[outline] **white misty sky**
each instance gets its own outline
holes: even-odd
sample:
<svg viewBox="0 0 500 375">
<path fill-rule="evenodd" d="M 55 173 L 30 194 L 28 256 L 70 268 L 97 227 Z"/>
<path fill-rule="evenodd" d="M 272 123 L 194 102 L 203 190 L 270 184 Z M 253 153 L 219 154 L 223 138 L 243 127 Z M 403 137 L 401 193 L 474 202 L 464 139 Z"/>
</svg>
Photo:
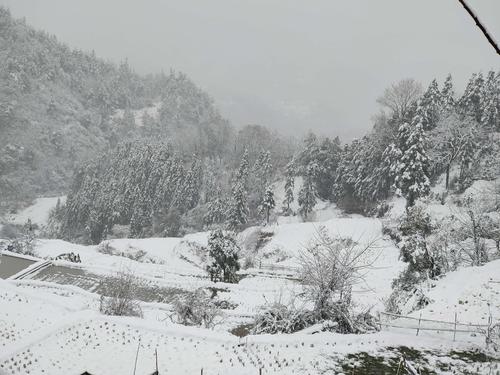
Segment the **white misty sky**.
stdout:
<svg viewBox="0 0 500 375">
<path fill-rule="evenodd" d="M 101 57 L 118 62 L 126 58 L 138 72 L 145 73 L 173 69 L 185 72 L 213 96 L 222 113 L 236 125 L 257 123 L 295 134 L 310 129 L 323 134 L 349 139 L 361 135 L 371 128 L 371 116 L 379 111 L 375 100 L 391 82 L 410 77 L 421 81 L 425 88 L 434 76 L 441 81 L 451 72 L 460 91 L 471 73 L 479 70 L 500 69 L 500 59 L 456 0 L 345 0 L 209 0 L 0 0 L 0 4 L 8 6 L 15 17 L 25 17 L 28 23 L 47 31 L 73 47 L 95 51 Z M 474 8 L 496 38 L 500 41 L 500 0 L 469 0 L 469 4 Z"/>
</svg>

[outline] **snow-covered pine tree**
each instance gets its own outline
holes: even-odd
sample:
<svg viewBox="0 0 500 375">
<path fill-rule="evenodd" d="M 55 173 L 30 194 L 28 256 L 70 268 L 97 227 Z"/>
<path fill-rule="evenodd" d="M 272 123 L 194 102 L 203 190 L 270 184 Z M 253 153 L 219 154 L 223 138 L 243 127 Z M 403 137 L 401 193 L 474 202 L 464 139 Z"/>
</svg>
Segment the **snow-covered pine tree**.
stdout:
<svg viewBox="0 0 500 375">
<path fill-rule="evenodd" d="M 228 226 L 231 229 L 235 229 L 248 221 L 249 210 L 248 205 L 248 193 L 246 188 L 248 177 L 248 152 L 246 149 L 235 177 L 233 180 L 232 191 L 232 195 L 227 214 Z"/>
<path fill-rule="evenodd" d="M 304 220 L 306 220 L 316 204 L 316 190 L 314 181 L 316 165 L 310 164 L 307 168 L 306 173 L 304 177 L 303 185 L 299 193 L 298 201 L 299 205 L 299 211 Z"/>
<path fill-rule="evenodd" d="M 480 143 L 478 138 L 477 128 L 472 126 L 464 130 L 466 131 L 466 135 L 463 140 L 462 146 L 459 154 L 460 168 L 459 180 L 460 186 L 459 185 L 460 190 L 465 190 L 465 188 L 469 187 L 472 182 L 471 179 L 471 166 L 477 154 L 479 154 Z"/>
<path fill-rule="evenodd" d="M 208 244 L 208 249 L 211 262 L 207 268 L 211 281 L 217 282 L 219 281 L 231 283 L 237 282 L 237 275 L 236 273 L 240 268 L 238 260 L 238 251 L 239 249 L 234 238 L 229 234 L 218 229 L 210 233 Z"/>
<path fill-rule="evenodd" d="M 204 164 L 203 177 L 202 189 L 203 193 L 203 201 L 206 203 L 216 199 L 220 191 L 221 177 L 222 177 L 218 171 L 214 161 L 210 159 L 207 159 Z"/>
<path fill-rule="evenodd" d="M 257 211 L 260 211 L 260 206 L 265 198 L 266 189 L 269 185 L 271 181 L 271 177 L 272 169 L 270 152 L 268 151 L 262 150 L 259 155 L 252 169 L 252 179 L 250 192 L 249 203 L 250 212 L 253 214 Z"/>
<path fill-rule="evenodd" d="M 452 78 L 451 74 L 448 74 L 443 85 L 443 88 L 441 92 L 441 99 L 442 111 L 446 113 L 450 112 L 454 109 L 455 103 L 454 91 Z"/>
<path fill-rule="evenodd" d="M 396 176 L 398 172 L 398 165 L 402 155 L 402 151 L 400 149 L 395 143 L 390 143 L 386 148 L 383 153 L 383 165 L 387 172 L 388 177 L 392 185 L 394 185 Z"/>
<path fill-rule="evenodd" d="M 414 118 L 411 125 L 407 123 L 402 124 L 399 129 L 398 136 L 398 147 L 402 156 L 395 167 L 395 185 L 397 193 L 405 197 L 407 201 L 407 207 L 412 207 L 417 199 L 428 194 L 430 189 L 429 168 L 429 162 L 426 151 L 426 138 L 420 116 L 417 114 Z"/>
<path fill-rule="evenodd" d="M 459 101 L 459 112 L 463 115 L 467 115 L 471 116 L 478 122 L 480 122 L 482 115 L 481 110 L 481 106 L 483 99 L 484 79 L 481 72 L 477 74 L 475 72 L 471 77 L 462 96 Z"/>
<path fill-rule="evenodd" d="M 200 198 L 200 194 L 202 179 L 202 171 L 199 159 L 194 154 L 192 163 L 188 171 L 184 180 L 183 189 L 183 197 L 184 203 L 182 208 L 181 206 L 181 212 L 189 210 L 195 207 L 198 203 Z"/>
<path fill-rule="evenodd" d="M 246 223 L 248 219 L 249 212 L 247 198 L 248 193 L 244 186 L 243 181 L 236 179 L 233 183 L 231 200 L 229 204 L 227 215 L 228 224 L 228 228 L 232 229 L 236 229 L 241 225 Z"/>
<path fill-rule="evenodd" d="M 285 195 L 284 199 L 282 203 L 282 211 L 285 215 L 289 215 L 291 212 L 290 204 L 293 203 L 294 199 L 295 172 L 295 164 L 293 160 L 291 160 L 286 167 L 285 179 L 285 183 L 284 187 Z"/>
<path fill-rule="evenodd" d="M 331 139 L 326 137 L 321 141 L 314 157 L 314 161 L 318 167 L 315 176 L 315 181 L 317 193 L 319 197 L 325 200 L 328 200 L 332 198 L 332 186 L 335 181 L 335 175 L 339 162 L 341 150 L 339 138 Z"/>
<path fill-rule="evenodd" d="M 487 131 L 500 131 L 500 73 L 495 74 L 494 70 L 488 73 L 486 81 L 484 86 L 483 99 L 481 103 L 481 124 Z"/>
<path fill-rule="evenodd" d="M 299 174 L 305 175 L 307 171 L 307 167 L 312 163 L 315 163 L 317 160 L 319 152 L 319 147 L 318 140 L 315 134 L 311 132 L 309 132 L 303 141 L 302 150 L 298 154 L 296 158 L 296 162 Z"/>
<path fill-rule="evenodd" d="M 227 209 L 226 204 L 226 200 L 222 197 L 222 193 L 220 188 L 218 188 L 216 195 L 208 204 L 208 210 L 204 218 L 204 221 L 206 225 L 220 224 L 224 222 L 226 218 L 226 213 Z"/>
<path fill-rule="evenodd" d="M 437 81 L 434 79 L 431 83 L 419 102 L 417 110 L 417 114 L 420 116 L 422 125 L 425 131 L 431 130 L 435 127 L 437 122 L 439 118 L 439 114 L 441 109 L 441 93 L 440 93 Z"/>
<path fill-rule="evenodd" d="M 262 150 L 257 159 L 255 163 L 253 168 L 253 172 L 256 176 L 257 182 L 264 192 L 266 187 L 270 183 L 272 168 L 270 152 L 268 151 Z"/>
<path fill-rule="evenodd" d="M 266 223 L 269 223 L 270 213 L 275 207 L 275 203 L 274 194 L 273 190 L 271 186 L 268 186 L 266 189 L 263 200 L 261 204 L 260 209 L 261 213 L 265 215 L 266 221 Z"/>
<path fill-rule="evenodd" d="M 236 175 L 236 179 L 242 181 L 244 185 L 245 188 L 247 188 L 249 169 L 249 154 L 247 149 L 245 149 L 238 169 Z"/>
</svg>

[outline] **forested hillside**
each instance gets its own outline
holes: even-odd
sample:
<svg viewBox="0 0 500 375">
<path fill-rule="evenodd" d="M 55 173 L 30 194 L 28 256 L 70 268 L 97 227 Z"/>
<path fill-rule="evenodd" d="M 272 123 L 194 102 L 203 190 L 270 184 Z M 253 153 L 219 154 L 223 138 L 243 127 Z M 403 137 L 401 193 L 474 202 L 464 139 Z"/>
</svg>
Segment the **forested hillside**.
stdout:
<svg viewBox="0 0 500 375">
<path fill-rule="evenodd" d="M 21 20 L 14 20 L 6 9 L 0 8 L 0 194 L 4 207 L 41 195 L 69 192 L 67 205 L 60 209 L 50 234 L 97 243 L 113 232 L 113 225 L 124 226 L 128 236 L 171 235 L 216 226 L 238 229 L 272 219 L 273 214 L 300 215 L 303 220 L 310 220 L 318 199 L 334 202 L 347 212 L 382 215 L 388 209 L 384 201 L 394 193 L 404 196 L 409 207 L 430 193 L 430 188 L 441 175 L 446 174 L 446 190 L 462 192 L 476 179 L 493 179 L 499 175 L 500 77 L 496 71 L 473 73 L 462 95 L 455 92 L 450 74 L 441 86 L 434 79 L 424 91 L 418 82 L 408 79 L 392 84 L 378 100 L 382 107 L 369 134 L 346 145 L 339 139 L 308 134 L 299 145 L 294 139 L 281 136 L 260 125 L 248 125 L 237 130 L 219 114 L 211 98 L 184 75 L 175 73 L 140 76 L 125 61 L 117 66 L 99 59 L 93 54 L 71 49 L 44 32 L 35 31 Z M 284 181 L 284 201 L 275 201 L 275 182 Z M 298 210 L 290 209 L 298 202 Z"/>
<path fill-rule="evenodd" d="M 210 126 L 194 127 L 179 125 L 175 133 L 167 134 L 168 143 L 144 140 L 120 146 L 79 170 L 71 189 L 66 207 L 61 209 L 62 229 L 53 233 L 71 239 L 77 238 L 97 243 L 111 233 L 114 225 L 126 226 L 128 231 L 121 234 L 134 237 L 177 235 L 187 231 L 199 231 L 207 228 L 222 227 L 237 230 L 264 222 L 277 215 L 299 215 L 303 221 L 310 220 L 318 200 L 334 202 L 347 212 L 383 216 L 390 206 L 385 201 L 394 194 L 405 197 L 408 208 L 414 206 L 417 200 L 427 197 L 438 178 L 445 176 L 445 187 L 439 198 L 444 202 L 448 193 L 462 193 L 476 180 L 493 180 L 500 175 L 499 73 L 488 72 L 485 79 L 481 73 L 473 74 L 463 95 L 455 95 L 451 76 L 447 77 L 441 88 L 435 79 L 424 92 L 415 80 L 404 80 L 389 87 L 379 100 L 384 109 L 376 118 L 372 131 L 364 137 L 342 146 L 340 140 L 308 134 L 298 146 L 260 126 L 247 126 L 236 132 L 226 132 L 213 138 L 219 142 L 210 143 Z M 284 191 L 280 202 L 275 197 L 276 183 L 284 180 Z M 163 129 L 160 121 L 144 121 L 143 130 L 158 123 L 158 135 Z M 187 135 L 191 129 L 204 134 L 197 143 L 194 135 Z M 177 112 L 171 112 L 170 119 L 175 118 Z"/>
<path fill-rule="evenodd" d="M 189 80 L 185 75 L 176 73 L 141 76 L 135 73 L 125 61 L 117 66 L 98 58 L 95 54 L 72 49 L 47 33 L 34 30 L 22 20 L 14 20 L 6 8 L 0 8 L 0 143 L 0 196 L 3 204 L 27 200 L 37 195 L 60 193 L 68 189 L 75 166 L 125 139 L 169 137 L 172 143 L 183 143 L 183 150 L 187 155 L 197 152 L 200 156 L 208 153 L 212 156 L 220 155 L 228 144 L 225 140 L 232 135 L 232 128 L 218 113 L 210 97 Z M 157 116 L 150 116 L 146 109 L 140 118 L 134 117 L 134 111 L 154 107 L 158 109 Z"/>
</svg>

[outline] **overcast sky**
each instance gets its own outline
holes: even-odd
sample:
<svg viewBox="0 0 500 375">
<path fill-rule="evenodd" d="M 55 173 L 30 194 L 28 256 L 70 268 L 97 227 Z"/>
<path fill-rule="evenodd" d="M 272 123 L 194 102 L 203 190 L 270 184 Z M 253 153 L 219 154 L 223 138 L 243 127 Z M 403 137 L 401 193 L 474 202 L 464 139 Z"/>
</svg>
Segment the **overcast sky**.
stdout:
<svg viewBox="0 0 500 375">
<path fill-rule="evenodd" d="M 338 135 L 345 139 L 361 135 L 371 128 L 371 116 L 379 110 L 375 100 L 390 83 L 408 77 L 416 78 L 426 86 L 434 76 L 441 81 L 451 72 L 460 91 L 471 73 L 479 70 L 500 69 L 500 59 L 456 0 L 311 0 L 13 0 L 0 0 L 0 4 L 7 5 L 15 17 L 25 17 L 28 23 L 47 31 L 73 47 L 95 51 L 101 57 L 118 62 L 127 58 L 136 71 L 143 73 L 174 69 L 185 72 L 199 85 L 212 95 L 222 113 L 236 125 L 256 123 L 295 133 L 310 129 L 326 135 Z M 500 0 L 468 0 L 496 38 L 500 41 Z"/>
</svg>

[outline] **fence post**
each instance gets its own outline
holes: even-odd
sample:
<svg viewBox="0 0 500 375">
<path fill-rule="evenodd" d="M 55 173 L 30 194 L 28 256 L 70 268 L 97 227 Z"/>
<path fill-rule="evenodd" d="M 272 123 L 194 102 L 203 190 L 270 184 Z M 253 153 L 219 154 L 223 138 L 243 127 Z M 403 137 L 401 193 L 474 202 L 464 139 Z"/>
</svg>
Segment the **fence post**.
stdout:
<svg viewBox="0 0 500 375">
<path fill-rule="evenodd" d="M 457 321 L 457 314 L 455 310 L 454 330 L 453 342 L 454 340 L 455 342 L 456 337 Z"/>
<path fill-rule="evenodd" d="M 418 326 L 416 334 L 416 336 L 418 336 L 420 328 L 422 313 L 420 312 L 419 320 L 418 322 Z"/>
<path fill-rule="evenodd" d="M 262 375 L 262 368 L 259 368 L 259 375 Z"/>
<path fill-rule="evenodd" d="M 382 329 L 381 314 L 379 310 L 378 314 L 379 328 L 381 332 Z"/>
<path fill-rule="evenodd" d="M 487 346 L 489 345 L 490 341 L 490 337 L 492 322 L 492 317 L 491 312 L 490 310 L 490 314 L 488 318 L 488 323 L 486 336 L 486 340 Z"/>
<path fill-rule="evenodd" d="M 136 355 L 135 359 L 133 375 L 137 374 L 136 373 L 138 357 L 140 345 L 140 339 L 139 339 Z"/>
<path fill-rule="evenodd" d="M 201 373 L 199 374 L 203 375 L 203 368 L 201 368 Z"/>
</svg>

